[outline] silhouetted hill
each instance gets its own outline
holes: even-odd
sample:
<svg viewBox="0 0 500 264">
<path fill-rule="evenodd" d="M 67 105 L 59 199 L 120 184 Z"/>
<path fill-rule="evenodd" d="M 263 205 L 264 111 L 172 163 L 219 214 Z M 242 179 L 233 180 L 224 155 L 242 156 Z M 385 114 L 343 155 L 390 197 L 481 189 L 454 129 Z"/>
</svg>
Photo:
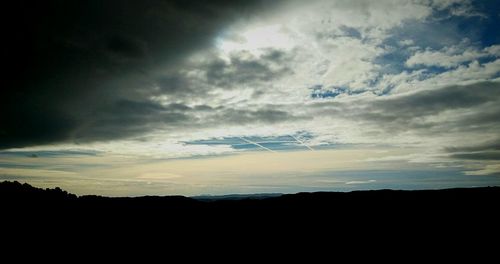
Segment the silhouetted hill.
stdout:
<svg viewBox="0 0 500 264">
<path fill-rule="evenodd" d="M 370 210 L 379 209 L 404 210 L 422 208 L 434 209 L 439 208 L 443 210 L 461 208 L 482 208 L 495 205 L 500 199 L 500 187 L 470 188 L 435 190 L 406 191 L 394 190 L 356 191 L 350 192 L 327 192 L 284 194 L 227 195 L 223 196 L 202 196 L 191 198 L 180 196 L 161 196 L 123 197 L 112 198 L 108 197 L 89 195 L 78 197 L 59 188 L 51 189 L 36 188 L 24 183 L 3 181 L 0 185 L 0 200 L 3 207 L 25 206 L 30 207 L 36 205 L 38 209 L 54 207 L 66 204 L 73 208 L 77 208 L 82 206 L 112 209 L 128 208 L 142 210 L 166 208 L 183 210 L 188 209 L 218 209 L 222 207 L 233 210 L 247 209 L 256 210 L 276 209 L 283 210 L 307 210 L 311 211 L 335 209 L 350 210 L 357 208 L 362 208 Z"/>
<path fill-rule="evenodd" d="M 234 200 L 255 199 L 262 199 L 281 196 L 284 195 L 281 193 L 260 193 L 256 194 L 240 194 L 218 195 L 203 195 L 195 196 L 191 197 L 191 198 L 202 201 L 207 201 L 228 200 Z"/>
<path fill-rule="evenodd" d="M 175 196 L 110 197 L 92 195 L 76 196 L 57 187 L 53 189 L 43 189 L 34 187 L 26 183 L 4 181 L 0 183 L 0 201 L 3 207 L 25 206 L 30 208 L 34 205 L 48 208 L 55 207 L 65 204 L 75 208 L 85 206 L 110 207 L 107 209 L 117 209 L 123 207 L 129 207 L 133 209 L 156 209 L 160 208 L 183 209 L 216 209 L 223 206 L 229 209 L 250 209 L 254 210 L 270 208 L 284 210 L 294 209 L 306 210 L 333 209 L 354 210 L 353 206 L 364 208 L 391 209 L 406 210 L 411 207 L 413 209 L 424 207 L 430 209 L 440 207 L 444 210 L 448 209 L 473 207 L 478 209 L 490 206 L 496 206 L 500 196 L 500 187 L 462 188 L 435 190 L 416 190 L 412 191 L 394 190 L 381 190 L 342 192 L 325 192 L 286 194 L 241 194 L 214 196 L 197 196 L 193 197 Z"/>
<path fill-rule="evenodd" d="M 400 229 L 405 235 L 434 232 L 450 234 L 457 232 L 461 234 L 466 233 L 489 234 L 498 229 L 500 218 L 497 211 L 500 198 L 500 187 L 410 191 L 381 190 L 371 191 L 299 193 L 268 197 L 245 197 L 237 196 L 237 199 L 227 199 L 223 196 L 219 199 L 200 200 L 181 196 L 149 196 L 130 198 L 126 197 L 116 198 L 96 196 L 77 196 L 58 189 L 41 189 L 16 182 L 2 182 L 0 186 L 0 210 L 2 217 L 0 221 L 5 224 L 28 226 L 35 224 L 44 228 L 56 228 L 65 225 L 81 228 L 97 228 L 103 232 L 129 230 L 133 227 L 139 227 L 146 232 L 161 232 L 168 234 L 190 232 L 209 232 L 211 236 L 215 236 L 223 230 L 236 235 L 245 232 L 250 236 L 256 230 L 290 236 L 299 233 L 304 235 L 366 233 L 377 232 L 377 236 L 390 231 L 398 233 Z"/>
<path fill-rule="evenodd" d="M 5 181 L 0 183 L 0 199 L 4 202 L 8 204 L 14 202 L 27 201 L 31 202 L 50 201 L 54 201 L 73 200 L 77 199 L 77 196 L 64 191 L 58 187 L 51 189 L 43 189 L 34 187 L 26 183 L 22 184 L 16 181 L 13 182 Z"/>
</svg>

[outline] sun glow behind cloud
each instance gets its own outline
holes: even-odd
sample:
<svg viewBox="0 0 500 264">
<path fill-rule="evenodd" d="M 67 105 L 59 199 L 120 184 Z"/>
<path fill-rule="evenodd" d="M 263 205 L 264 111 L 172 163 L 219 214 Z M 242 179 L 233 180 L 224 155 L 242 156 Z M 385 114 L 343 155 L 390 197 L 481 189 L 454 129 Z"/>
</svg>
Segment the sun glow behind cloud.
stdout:
<svg viewBox="0 0 500 264">
<path fill-rule="evenodd" d="M 294 45 L 294 41 L 286 31 L 285 27 L 279 24 L 272 24 L 270 25 L 263 25 L 247 26 L 242 29 L 229 29 L 228 31 L 217 38 L 216 43 L 217 48 L 221 51 L 223 55 L 227 56 L 234 52 L 247 51 L 254 55 L 258 56 L 262 55 L 263 50 L 271 48 L 273 49 L 286 50 L 290 50 Z M 239 33 L 235 33 L 236 30 Z"/>
</svg>

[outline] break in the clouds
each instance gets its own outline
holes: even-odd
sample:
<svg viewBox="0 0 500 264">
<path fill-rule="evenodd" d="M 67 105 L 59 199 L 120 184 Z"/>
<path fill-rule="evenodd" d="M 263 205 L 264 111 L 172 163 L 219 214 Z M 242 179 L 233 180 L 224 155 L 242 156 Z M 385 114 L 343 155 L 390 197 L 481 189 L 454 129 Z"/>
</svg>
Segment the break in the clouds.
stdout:
<svg viewBox="0 0 500 264">
<path fill-rule="evenodd" d="M 6 28 L 2 45 L 4 72 L 0 101 L 0 174 L 7 178 L 24 177 L 49 185 L 59 183 L 84 192 L 91 192 L 97 182 L 109 189 L 123 188 L 123 195 L 133 184 L 135 194 L 165 191 L 173 193 L 268 191 L 290 191 L 349 188 L 467 186 L 499 183 L 500 71 L 499 5 L 494 1 L 450 0 L 360 1 L 326 0 L 304 1 L 156 1 L 124 2 L 111 0 L 33 3 L 22 1 L 5 5 L 11 16 L 1 18 Z M 348 150 L 348 167 L 332 161 Z M 245 161 L 239 169 L 226 169 L 220 164 Z M 383 171 L 390 179 L 382 179 L 374 171 Z M 182 169 L 180 165 L 204 167 Z M 275 169 L 280 166 L 294 168 L 289 170 Z M 269 167 L 268 173 L 255 167 Z M 446 178 L 424 176 L 440 174 Z"/>
</svg>

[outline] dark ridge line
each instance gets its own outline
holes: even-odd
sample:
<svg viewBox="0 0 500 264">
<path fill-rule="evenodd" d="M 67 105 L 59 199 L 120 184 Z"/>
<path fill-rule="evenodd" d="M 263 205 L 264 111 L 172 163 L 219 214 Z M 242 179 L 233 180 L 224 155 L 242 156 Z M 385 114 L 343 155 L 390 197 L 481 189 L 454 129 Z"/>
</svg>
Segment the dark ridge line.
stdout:
<svg viewBox="0 0 500 264">
<path fill-rule="evenodd" d="M 59 187 L 42 189 L 44 188 L 35 187 L 27 183 L 21 183 L 17 181 L 4 181 L 0 183 L 0 198 L 9 195 L 23 195 L 27 194 L 38 195 L 45 195 L 52 198 L 66 198 L 70 200 L 87 199 L 120 200 L 132 200 L 171 199 L 177 200 L 184 199 L 203 202 L 220 201 L 260 200 L 264 200 L 280 198 L 286 198 L 298 196 L 302 197 L 317 196 L 342 196 L 363 195 L 386 194 L 429 194 L 463 192 L 488 191 L 495 192 L 500 192 L 500 186 L 474 187 L 464 187 L 437 189 L 407 190 L 395 189 L 354 190 L 345 192 L 339 191 L 298 192 L 289 194 L 281 193 L 266 193 L 244 194 L 210 195 L 187 196 L 179 195 L 149 195 L 129 197 L 130 196 L 123 196 L 115 197 L 99 195 L 76 195 L 63 190 Z"/>
</svg>

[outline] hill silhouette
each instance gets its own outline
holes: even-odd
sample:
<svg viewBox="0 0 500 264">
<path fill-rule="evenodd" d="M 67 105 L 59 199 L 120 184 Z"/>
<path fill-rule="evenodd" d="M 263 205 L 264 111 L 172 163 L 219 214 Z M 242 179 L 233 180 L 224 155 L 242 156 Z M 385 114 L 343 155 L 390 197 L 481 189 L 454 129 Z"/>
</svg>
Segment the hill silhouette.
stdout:
<svg viewBox="0 0 500 264">
<path fill-rule="evenodd" d="M 203 196 L 191 198 L 182 196 L 163 196 L 119 197 L 115 198 L 91 195 L 79 196 L 69 193 L 57 187 L 53 189 L 45 189 L 37 188 L 25 183 L 3 181 L 0 185 L 0 201 L 3 211 L 58 211 L 62 213 L 93 214 L 98 212 L 102 215 L 128 214 L 139 213 L 158 216 L 175 214 L 181 212 L 189 215 L 207 213 L 218 215 L 226 214 L 256 216 L 263 213 L 269 216 L 277 216 L 295 214 L 306 214 L 314 215 L 348 217 L 353 215 L 384 214 L 420 215 L 433 214 L 437 216 L 441 215 L 470 213 L 483 214 L 497 207 L 497 201 L 500 201 L 500 187 L 466 188 L 435 190 L 421 190 L 413 191 L 391 190 L 358 191 L 348 192 L 327 192 L 284 194 L 239 195 L 215 196 L 211 197 Z"/>
<path fill-rule="evenodd" d="M 120 233 L 133 227 L 140 227 L 148 232 L 162 232 L 168 235 L 190 232 L 209 232 L 211 236 L 216 236 L 220 232 L 246 232 L 250 236 L 254 230 L 290 235 L 300 232 L 307 235 L 328 233 L 337 235 L 353 232 L 362 233 L 381 232 L 376 235 L 381 235 L 389 230 L 397 233 L 400 227 L 407 234 L 417 235 L 421 232 L 462 233 L 491 232 L 498 229 L 499 217 L 497 212 L 500 199 L 500 187 L 468 188 L 455 189 L 408 191 L 390 190 L 303 193 L 279 195 L 275 194 L 244 197 L 237 195 L 235 199 L 230 199 L 226 196 L 195 199 L 181 196 L 164 196 L 120 197 L 114 198 L 90 195 L 78 196 L 69 193 L 59 188 L 51 189 L 41 189 L 17 182 L 1 182 L 0 187 L 0 221 L 6 226 L 30 226 L 34 223 L 49 230 L 68 225 L 86 229 L 97 228 L 103 232 L 111 232 Z"/>
</svg>

